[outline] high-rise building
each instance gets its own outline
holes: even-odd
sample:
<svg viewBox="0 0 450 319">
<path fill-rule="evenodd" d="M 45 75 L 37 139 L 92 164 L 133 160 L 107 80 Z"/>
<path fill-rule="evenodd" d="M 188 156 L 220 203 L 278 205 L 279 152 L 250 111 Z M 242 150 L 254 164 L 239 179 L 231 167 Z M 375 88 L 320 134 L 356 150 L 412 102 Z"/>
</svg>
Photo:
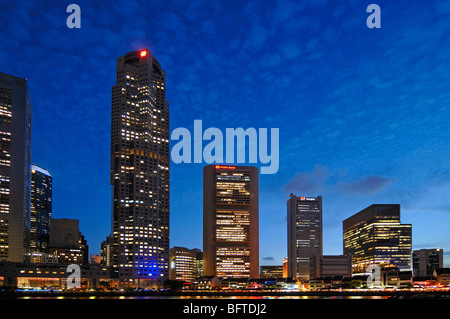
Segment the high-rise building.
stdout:
<svg viewBox="0 0 450 319">
<path fill-rule="evenodd" d="M 30 243 L 30 248 L 31 252 L 48 252 L 50 227 L 50 222 L 52 215 L 52 177 L 49 172 L 45 169 L 33 164 L 32 169 L 31 205 L 31 217 L 30 230 L 31 234 Z"/>
<path fill-rule="evenodd" d="M 366 208 L 343 221 L 343 233 L 344 255 L 352 255 L 352 260 L 353 274 L 361 273 L 365 273 L 369 265 L 378 265 L 379 267 L 390 266 L 395 266 L 401 271 L 412 271 L 411 257 L 412 251 L 412 226 L 409 224 L 400 224 L 400 204 L 375 204 Z"/>
<path fill-rule="evenodd" d="M 149 50 L 131 51 L 117 59 L 116 83 L 112 88 L 111 159 L 111 169 L 110 182 L 113 187 L 112 222 L 112 266 L 118 273 L 121 284 L 129 284 L 140 287 L 155 286 L 160 281 L 168 279 L 169 265 L 169 193 L 170 189 L 169 126 L 169 104 L 165 97 L 165 73 L 156 59 Z"/>
<path fill-rule="evenodd" d="M 421 249 L 419 250 L 414 250 L 412 258 L 413 262 L 413 277 L 433 277 L 434 271 L 440 268 L 443 268 L 443 249 Z"/>
<path fill-rule="evenodd" d="M 216 276 L 220 278 L 259 278 L 259 180 L 257 167 L 243 166 L 213 165 L 204 166 L 203 177 L 203 242 L 204 276 Z"/>
<path fill-rule="evenodd" d="M 288 276 L 299 280 L 306 281 L 311 280 L 310 260 L 316 256 L 321 256 L 323 252 L 322 210 L 322 196 L 314 197 L 298 196 L 291 194 L 287 202 L 287 225 L 288 241 L 287 245 L 288 249 L 287 263 L 288 267 Z"/>
<path fill-rule="evenodd" d="M 0 203 L 0 261 L 22 262 L 29 261 L 30 237 L 31 185 L 31 123 L 32 111 L 27 80 L 0 72 Z"/>
</svg>

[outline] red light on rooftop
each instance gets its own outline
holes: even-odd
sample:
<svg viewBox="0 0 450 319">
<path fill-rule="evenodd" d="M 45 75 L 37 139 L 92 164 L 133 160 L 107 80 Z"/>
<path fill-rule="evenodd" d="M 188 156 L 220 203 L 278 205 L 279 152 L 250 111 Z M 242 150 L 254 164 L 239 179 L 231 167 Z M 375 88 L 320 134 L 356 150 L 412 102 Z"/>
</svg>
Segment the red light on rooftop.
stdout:
<svg viewBox="0 0 450 319">
<path fill-rule="evenodd" d="M 237 167 L 233 166 L 229 166 L 215 165 L 215 168 L 218 169 L 234 169 Z"/>
<path fill-rule="evenodd" d="M 146 50 L 142 50 L 141 52 L 140 50 L 140 57 L 146 57 L 148 53 Z"/>
</svg>

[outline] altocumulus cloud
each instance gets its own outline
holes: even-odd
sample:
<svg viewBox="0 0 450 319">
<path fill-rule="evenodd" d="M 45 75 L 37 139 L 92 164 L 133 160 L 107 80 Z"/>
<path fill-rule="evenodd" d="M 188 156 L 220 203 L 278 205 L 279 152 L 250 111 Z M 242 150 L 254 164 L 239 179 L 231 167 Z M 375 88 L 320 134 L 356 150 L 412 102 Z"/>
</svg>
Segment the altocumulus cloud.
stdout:
<svg viewBox="0 0 450 319">
<path fill-rule="evenodd" d="M 352 194 L 364 194 L 371 195 L 379 192 L 390 185 L 395 183 L 398 180 L 391 178 L 387 178 L 380 176 L 368 176 L 353 182 L 343 182 L 336 185 L 337 189 L 345 193 Z"/>
<path fill-rule="evenodd" d="M 329 168 L 318 163 L 311 171 L 299 172 L 284 185 L 283 189 L 288 192 L 296 192 L 299 194 L 324 194 L 334 192 L 352 195 L 352 194 L 371 195 L 378 193 L 389 186 L 396 183 L 397 179 L 374 175 L 365 176 L 356 180 L 348 180 L 347 176 L 343 176 L 339 173 L 331 172 Z"/>
</svg>

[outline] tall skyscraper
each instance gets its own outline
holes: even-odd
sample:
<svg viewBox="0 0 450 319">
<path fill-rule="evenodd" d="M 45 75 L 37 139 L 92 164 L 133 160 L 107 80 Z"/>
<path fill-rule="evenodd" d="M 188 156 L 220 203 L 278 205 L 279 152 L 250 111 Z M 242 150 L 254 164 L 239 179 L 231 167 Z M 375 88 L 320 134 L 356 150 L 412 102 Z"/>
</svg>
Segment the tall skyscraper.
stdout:
<svg viewBox="0 0 450 319">
<path fill-rule="evenodd" d="M 130 284 L 141 287 L 153 286 L 168 278 L 169 264 L 169 206 L 170 174 L 169 141 L 170 137 L 169 124 L 169 104 L 165 97 L 165 73 L 156 59 L 148 50 L 130 52 L 117 59 L 116 83 L 112 88 L 111 167 L 110 183 L 113 187 L 112 222 L 112 260 L 113 268 L 118 271 L 119 279 L 122 284 Z"/>
<path fill-rule="evenodd" d="M 31 163 L 31 124 L 32 108 L 29 96 L 27 80 L 0 72 L 0 203 L 0 261 L 22 262 L 29 260 L 30 233 Z"/>
<path fill-rule="evenodd" d="M 203 236 L 204 276 L 217 276 L 221 278 L 259 278 L 259 180 L 257 167 L 241 166 L 206 165 L 203 172 Z"/>
<path fill-rule="evenodd" d="M 50 227 L 50 222 L 52 215 L 52 177 L 49 171 L 34 164 L 32 166 L 32 177 L 31 200 L 31 214 L 30 233 L 31 231 L 30 248 L 31 252 L 48 252 Z"/>
<path fill-rule="evenodd" d="M 311 279 L 311 272 L 310 265 L 313 257 L 322 256 L 323 252 L 322 212 L 322 196 L 315 197 L 297 196 L 292 194 L 287 202 L 287 211 L 288 255 L 287 261 L 288 269 L 288 276 L 300 280 L 306 281 Z"/>
<path fill-rule="evenodd" d="M 352 256 L 352 261 L 353 273 L 365 273 L 369 265 L 388 266 L 392 265 L 397 267 L 401 271 L 412 271 L 411 257 L 412 251 L 412 228 L 410 224 L 400 224 L 400 204 L 375 204 L 366 208 L 343 221 L 343 234 L 344 254 Z"/>
</svg>

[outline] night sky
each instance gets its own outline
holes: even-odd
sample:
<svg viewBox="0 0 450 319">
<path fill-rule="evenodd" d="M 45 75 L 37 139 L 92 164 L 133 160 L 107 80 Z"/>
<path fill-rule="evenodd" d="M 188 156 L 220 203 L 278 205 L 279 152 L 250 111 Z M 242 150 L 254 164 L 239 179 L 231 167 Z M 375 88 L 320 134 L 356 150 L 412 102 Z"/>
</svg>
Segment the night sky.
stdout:
<svg viewBox="0 0 450 319">
<path fill-rule="evenodd" d="M 33 109 L 32 162 L 49 170 L 53 177 L 53 217 L 80 219 L 80 229 L 90 245 L 90 253 L 99 253 L 100 244 L 111 232 L 111 187 L 109 183 L 111 88 L 115 83 L 116 58 L 130 51 L 148 48 L 159 61 L 166 72 L 166 97 L 170 104 L 171 128 L 184 127 L 192 131 L 194 120 L 203 120 L 203 128 L 280 128 L 280 170 L 274 175 L 260 175 L 260 265 L 280 265 L 287 252 L 286 201 L 291 193 L 308 196 L 323 195 L 324 254 L 342 254 L 342 221 L 373 203 L 401 204 L 401 222 L 413 224 L 413 249 L 444 248 L 444 264 L 449 267 L 450 237 L 450 1 L 315 0 L 233 1 L 229 0 L 201 1 L 55 1 L 1 1 L 0 6 L 0 71 L 28 79 Z M 171 162 L 171 245 L 202 249 L 202 164 L 176 164 Z M 381 7 L 381 29 L 369 29 L 366 25 L 367 7 L 372 2 Z M 66 8 L 72 2 L 81 7 L 81 29 L 68 29 Z"/>
</svg>

